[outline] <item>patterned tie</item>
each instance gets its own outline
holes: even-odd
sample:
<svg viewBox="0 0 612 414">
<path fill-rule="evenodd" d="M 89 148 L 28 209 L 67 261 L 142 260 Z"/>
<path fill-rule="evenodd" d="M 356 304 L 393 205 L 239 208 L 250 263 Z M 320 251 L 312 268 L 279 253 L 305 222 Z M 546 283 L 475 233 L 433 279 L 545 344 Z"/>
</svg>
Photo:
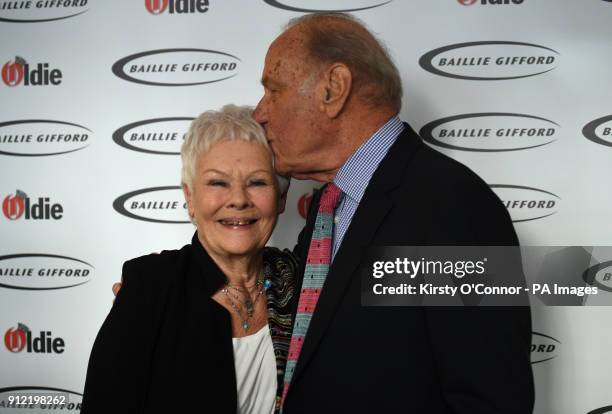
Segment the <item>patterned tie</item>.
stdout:
<svg viewBox="0 0 612 414">
<path fill-rule="evenodd" d="M 331 261 L 334 211 L 342 197 L 342 191 L 334 183 L 330 183 L 324 190 L 321 198 L 307 257 L 302 287 L 300 294 L 288 355 L 284 380 L 282 403 L 284 402 L 302 347 L 312 316 L 317 304 L 319 296 L 327 275 Z"/>
</svg>

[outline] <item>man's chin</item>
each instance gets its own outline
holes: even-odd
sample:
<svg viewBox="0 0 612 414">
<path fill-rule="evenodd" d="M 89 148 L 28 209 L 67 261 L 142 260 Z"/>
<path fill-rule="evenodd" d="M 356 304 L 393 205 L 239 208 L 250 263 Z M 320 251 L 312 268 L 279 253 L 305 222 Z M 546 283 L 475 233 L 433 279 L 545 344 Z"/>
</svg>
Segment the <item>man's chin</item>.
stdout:
<svg viewBox="0 0 612 414">
<path fill-rule="evenodd" d="M 289 178 L 289 177 L 293 177 L 293 175 L 290 168 L 281 162 L 275 160 L 274 167 L 276 174 Z"/>
<path fill-rule="evenodd" d="M 292 173 L 291 176 L 293 179 L 300 180 L 310 180 L 312 179 L 311 175 L 307 174 L 296 173 Z"/>
</svg>

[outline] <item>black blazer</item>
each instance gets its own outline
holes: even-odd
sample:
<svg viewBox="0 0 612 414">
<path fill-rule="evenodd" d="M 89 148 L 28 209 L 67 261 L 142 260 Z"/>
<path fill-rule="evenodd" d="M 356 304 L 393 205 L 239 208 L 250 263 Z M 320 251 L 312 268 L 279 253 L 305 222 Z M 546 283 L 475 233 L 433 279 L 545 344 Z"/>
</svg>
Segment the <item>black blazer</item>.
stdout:
<svg viewBox="0 0 612 414">
<path fill-rule="evenodd" d="M 125 263 L 123 269 L 123 285 L 95 341 L 90 357 L 83 398 L 82 413 L 235 413 L 237 406 L 237 390 L 233 354 L 231 319 L 229 312 L 210 297 L 226 282 L 225 276 L 202 247 L 196 235 L 190 244 L 181 249 L 133 259 Z M 291 255 L 267 247 L 264 252 L 264 269 L 273 286 L 266 291 L 271 332 L 281 378 L 290 336 L 291 321 L 289 300 L 293 294 L 294 262 Z"/>
<path fill-rule="evenodd" d="M 372 178 L 332 264 L 312 319 L 284 406 L 284 413 L 401 413 L 524 414 L 532 412 L 534 396 L 530 356 L 531 322 L 529 308 L 470 308 L 362 307 L 360 303 L 360 276 L 357 270 L 366 246 L 422 245 L 517 245 L 518 241 L 507 211 L 485 182 L 466 167 L 424 145 L 411 128 L 405 124 L 405 129 L 391 148 Z M 306 258 L 320 197 L 320 192 L 313 199 L 305 227 L 294 250 L 299 257 Z M 296 289 L 302 285 L 298 279 Z"/>
</svg>

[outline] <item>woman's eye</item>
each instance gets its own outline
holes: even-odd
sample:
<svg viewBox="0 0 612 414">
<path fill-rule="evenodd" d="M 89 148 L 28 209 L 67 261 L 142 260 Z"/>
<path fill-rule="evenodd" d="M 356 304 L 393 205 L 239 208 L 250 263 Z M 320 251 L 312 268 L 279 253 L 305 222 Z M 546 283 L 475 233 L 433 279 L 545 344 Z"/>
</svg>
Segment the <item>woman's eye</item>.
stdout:
<svg viewBox="0 0 612 414">
<path fill-rule="evenodd" d="M 227 182 L 220 180 L 210 180 L 207 184 L 210 186 L 216 186 L 223 187 L 227 187 Z"/>
<path fill-rule="evenodd" d="M 268 184 L 269 183 L 265 180 L 252 180 L 248 182 L 249 186 L 253 186 L 257 187 L 262 186 L 267 186 Z"/>
</svg>

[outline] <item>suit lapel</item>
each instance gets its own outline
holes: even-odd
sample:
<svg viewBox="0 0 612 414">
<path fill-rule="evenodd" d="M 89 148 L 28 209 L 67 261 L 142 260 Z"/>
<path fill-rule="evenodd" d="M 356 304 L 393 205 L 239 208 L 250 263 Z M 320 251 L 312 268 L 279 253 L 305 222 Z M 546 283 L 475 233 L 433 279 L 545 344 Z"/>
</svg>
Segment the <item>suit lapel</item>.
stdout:
<svg viewBox="0 0 612 414">
<path fill-rule="evenodd" d="M 401 183 L 403 170 L 419 145 L 423 145 L 417 135 L 405 123 L 405 128 L 382 161 L 372 177 L 364 195 L 352 219 L 341 245 L 331 266 L 322 290 L 306 336 L 304 342 L 292 381 L 296 381 L 307 365 L 324 335 L 359 264 L 359 258 L 363 257 L 364 250 L 370 245 L 378 229 L 393 206 L 390 192 Z M 305 258 L 307 254 L 319 200 L 317 198 L 313 217 L 309 217 L 308 237 L 306 245 Z M 299 295 L 295 294 L 296 302 Z"/>
</svg>

